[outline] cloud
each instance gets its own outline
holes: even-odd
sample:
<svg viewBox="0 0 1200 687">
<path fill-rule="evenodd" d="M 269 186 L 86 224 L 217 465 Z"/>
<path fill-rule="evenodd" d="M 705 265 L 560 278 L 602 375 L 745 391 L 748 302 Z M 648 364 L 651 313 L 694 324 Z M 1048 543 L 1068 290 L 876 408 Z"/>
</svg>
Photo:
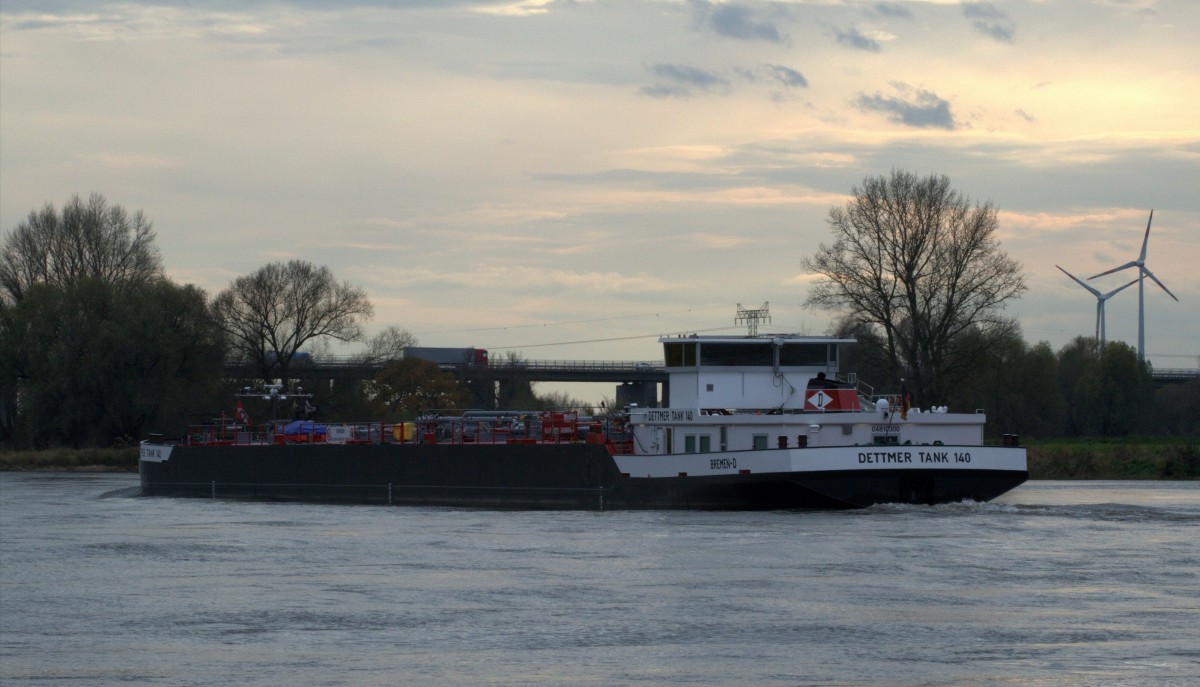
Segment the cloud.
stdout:
<svg viewBox="0 0 1200 687">
<path fill-rule="evenodd" d="M 860 109 L 866 111 L 889 112 L 891 120 L 909 126 L 921 128 L 941 128 L 952 130 L 956 128 L 949 102 L 939 97 L 935 93 L 922 89 L 914 89 L 903 83 L 892 84 L 900 92 L 894 97 L 886 97 L 878 93 L 874 95 L 860 94 L 856 102 Z"/>
<path fill-rule="evenodd" d="M 654 84 L 656 85 L 641 87 L 640 92 L 645 96 L 653 98 L 669 98 L 673 97 L 682 98 L 686 98 L 691 97 L 692 92 L 682 86 L 663 84 Z"/>
<path fill-rule="evenodd" d="M 804 75 L 798 71 L 786 66 L 767 64 L 762 67 L 769 77 L 783 85 L 790 88 L 799 87 L 808 87 L 808 82 Z"/>
<path fill-rule="evenodd" d="M 989 3 L 981 2 L 977 3 L 963 3 L 964 16 L 972 20 L 973 27 L 979 32 L 1000 42 L 1012 43 L 1014 39 L 1015 28 L 1011 19 L 1000 9 Z"/>
<path fill-rule="evenodd" d="M 873 9 L 878 14 L 886 16 L 904 18 L 910 18 L 913 16 L 911 11 L 906 7 L 897 3 L 892 3 L 882 2 L 876 4 Z"/>
<path fill-rule="evenodd" d="M 734 248 L 744 246 L 752 243 L 753 241 L 750 237 L 744 236 L 734 236 L 726 234 L 718 234 L 712 233 L 698 232 L 690 235 L 689 240 L 696 244 L 710 249 L 717 250 Z"/>
<path fill-rule="evenodd" d="M 1007 15 L 1001 10 L 990 3 L 984 2 L 964 2 L 963 5 L 964 16 L 969 18 L 992 19 L 1007 19 Z"/>
<path fill-rule="evenodd" d="M 654 85 L 641 88 L 641 92 L 645 95 L 658 98 L 667 97 L 690 97 L 696 89 L 707 92 L 727 89 L 730 85 L 727 80 L 710 72 L 686 65 L 672 64 L 656 64 L 647 68 L 660 80 Z"/>
<path fill-rule="evenodd" d="M 763 41 L 777 43 L 783 43 L 786 37 L 770 22 L 756 19 L 754 11 L 749 6 L 730 3 L 715 4 L 699 0 L 692 3 L 700 22 L 709 25 L 719 35 L 723 37 L 749 41 Z"/>
<path fill-rule="evenodd" d="M 782 41 L 782 36 L 772 24 L 765 22 L 757 22 L 752 19 L 749 8 L 737 5 L 721 5 L 712 13 L 712 24 L 717 33 L 722 36 L 744 40 L 761 40 L 778 43 Z"/>
<path fill-rule="evenodd" d="M 457 270 L 420 267 L 396 268 L 390 267 L 371 271 L 371 283 L 378 288 L 388 287 L 407 292 L 470 290 L 496 291 L 498 283 L 506 285 L 505 291 L 510 295 L 535 295 L 549 292 L 576 294 L 627 294 L 664 293 L 674 288 L 670 281 L 657 276 L 642 274 L 626 274 L 614 271 L 576 270 L 565 268 L 548 269 L 521 265 L 500 265 L 481 263 Z"/>
<path fill-rule="evenodd" d="M 848 47 L 871 52 L 879 52 L 882 47 L 881 42 L 862 34 L 854 26 L 849 29 L 844 31 L 837 31 L 837 42 Z"/>
<path fill-rule="evenodd" d="M 809 82 L 801 72 L 788 66 L 775 64 L 762 64 L 755 67 L 732 66 L 730 70 L 737 79 L 732 85 L 736 88 L 744 83 L 765 87 L 763 93 L 770 101 L 778 104 L 792 101 L 800 97 L 799 90 L 808 88 Z"/>
<path fill-rule="evenodd" d="M 142 155 L 119 152 L 96 152 L 92 153 L 82 153 L 77 156 L 78 160 L 86 165 L 112 170 L 132 170 L 136 169 L 149 170 L 163 170 L 178 169 L 184 166 L 180 161 L 167 156 Z"/>
<path fill-rule="evenodd" d="M 1014 40 L 1014 29 L 1002 26 L 998 24 L 978 21 L 972 24 L 978 31 L 1000 42 L 1012 43 Z"/>
<path fill-rule="evenodd" d="M 514 2 L 501 2 L 495 6 L 488 3 L 483 3 L 475 10 L 482 13 L 518 17 L 531 15 L 544 14 L 549 11 L 547 7 L 554 0 L 519 0 Z"/>
</svg>

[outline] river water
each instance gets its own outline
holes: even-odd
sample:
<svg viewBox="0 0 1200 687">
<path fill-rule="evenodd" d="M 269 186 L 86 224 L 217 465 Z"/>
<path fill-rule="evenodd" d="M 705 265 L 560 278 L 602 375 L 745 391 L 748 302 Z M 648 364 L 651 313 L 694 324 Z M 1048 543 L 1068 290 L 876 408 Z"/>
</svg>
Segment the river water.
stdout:
<svg viewBox="0 0 1200 687">
<path fill-rule="evenodd" d="M 1047 685 L 1200 685 L 1200 482 L 1032 482 L 990 504 L 891 506 L 837 513 L 583 512 L 497 512 L 449 509 L 288 504 L 138 497 L 136 475 L 0 473 L 0 685 L 264 685 L 829 685 Z"/>
</svg>

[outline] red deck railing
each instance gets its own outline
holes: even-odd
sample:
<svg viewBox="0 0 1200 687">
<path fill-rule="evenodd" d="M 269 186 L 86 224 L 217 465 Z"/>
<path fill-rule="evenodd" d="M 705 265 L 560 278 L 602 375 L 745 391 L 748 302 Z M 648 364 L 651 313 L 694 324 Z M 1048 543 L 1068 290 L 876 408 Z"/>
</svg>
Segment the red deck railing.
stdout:
<svg viewBox="0 0 1200 687">
<path fill-rule="evenodd" d="M 191 426 L 179 443 L 197 446 L 257 446 L 277 444 L 393 444 L 414 443 L 437 444 L 537 444 L 604 443 L 615 453 L 632 453 L 632 441 L 628 425 L 623 418 L 580 418 L 576 412 L 547 411 L 543 413 L 518 414 L 500 413 L 485 417 L 459 416 L 436 416 L 409 422 L 382 422 L 317 423 L 312 421 L 292 422 L 280 421 L 256 425 L 222 419 L 209 424 Z"/>
</svg>

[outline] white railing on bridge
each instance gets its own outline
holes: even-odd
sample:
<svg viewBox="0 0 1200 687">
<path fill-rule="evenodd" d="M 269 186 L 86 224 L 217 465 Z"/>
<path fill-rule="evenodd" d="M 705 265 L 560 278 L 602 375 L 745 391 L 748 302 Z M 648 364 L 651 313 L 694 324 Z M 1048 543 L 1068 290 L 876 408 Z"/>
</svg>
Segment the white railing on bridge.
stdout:
<svg viewBox="0 0 1200 687">
<path fill-rule="evenodd" d="M 458 367 L 462 366 L 501 369 L 584 369 L 607 370 L 644 370 L 649 371 L 666 369 L 659 361 L 607 361 L 585 360 L 519 360 L 515 361 L 499 360 L 484 364 L 462 363 L 441 363 L 441 367 Z M 343 356 L 331 355 L 309 358 L 302 361 L 293 360 L 289 367 L 344 367 L 383 366 L 399 360 L 366 360 L 362 356 L 348 355 Z M 255 366 L 257 361 L 239 359 L 227 361 L 229 366 Z"/>
<path fill-rule="evenodd" d="M 1200 368 L 1153 368 L 1151 374 L 1153 378 L 1163 380 L 1176 380 L 1200 378 Z"/>
</svg>

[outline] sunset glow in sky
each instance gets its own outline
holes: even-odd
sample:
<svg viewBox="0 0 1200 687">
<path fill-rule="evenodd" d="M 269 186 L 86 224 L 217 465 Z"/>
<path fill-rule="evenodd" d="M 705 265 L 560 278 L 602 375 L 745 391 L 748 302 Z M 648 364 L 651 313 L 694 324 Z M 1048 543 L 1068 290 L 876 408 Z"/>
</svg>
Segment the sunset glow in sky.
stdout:
<svg viewBox="0 0 1200 687">
<path fill-rule="evenodd" d="M 1146 283 L 1147 351 L 1156 367 L 1197 367 L 1200 354 L 1200 4 L 1191 0 L 960 2 L 447 1 L 95 2 L 5 1 L 0 7 L 0 230 L 11 231 L 32 209 L 94 192 L 153 219 L 168 274 L 214 293 L 267 262 L 298 256 L 367 289 L 378 310 L 371 329 L 400 325 L 429 346 L 476 346 L 537 359 L 655 360 L 659 333 L 732 332 L 736 305 L 772 304 L 769 330 L 825 334 L 831 315 L 801 308 L 811 279 L 798 264 L 830 237 L 825 217 L 862 179 L 899 169 L 948 176 L 956 190 L 999 207 L 1002 247 L 1023 264 L 1030 291 L 1011 306 L 1029 342 L 1049 341 L 1055 348 L 1094 329 L 1095 299 L 1053 266 L 1085 278 L 1137 258 L 1149 211 L 1154 209 L 1147 264 L 1180 300 Z M 1133 287 L 1108 301 L 1107 338 L 1136 345 L 1137 290 Z M 1136 276 L 1125 272 L 1091 281 L 1106 292 Z"/>
</svg>

